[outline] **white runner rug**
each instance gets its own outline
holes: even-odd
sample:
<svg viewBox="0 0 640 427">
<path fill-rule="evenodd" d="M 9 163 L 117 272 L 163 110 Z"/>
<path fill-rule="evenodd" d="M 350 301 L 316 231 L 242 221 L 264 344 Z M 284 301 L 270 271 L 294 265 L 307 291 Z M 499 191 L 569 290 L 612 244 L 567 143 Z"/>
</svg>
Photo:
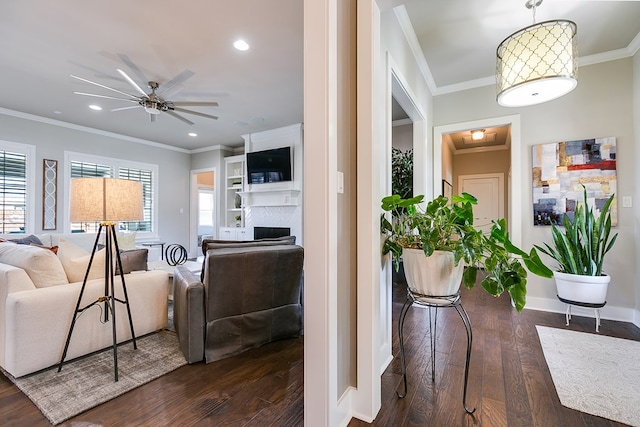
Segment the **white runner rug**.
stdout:
<svg viewBox="0 0 640 427">
<path fill-rule="evenodd" d="M 546 361 L 561 403 L 566 407 L 634 426 L 640 426 L 640 342 L 593 334 L 540 326 L 536 326 Z"/>
</svg>

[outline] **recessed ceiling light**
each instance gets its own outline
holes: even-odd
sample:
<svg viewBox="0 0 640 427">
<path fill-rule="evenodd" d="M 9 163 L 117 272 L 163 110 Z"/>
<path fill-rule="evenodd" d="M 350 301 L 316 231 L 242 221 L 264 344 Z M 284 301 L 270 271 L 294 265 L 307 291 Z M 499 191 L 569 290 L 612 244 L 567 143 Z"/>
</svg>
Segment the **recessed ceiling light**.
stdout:
<svg viewBox="0 0 640 427">
<path fill-rule="evenodd" d="M 485 137 L 485 130 L 483 129 L 479 129 L 477 130 L 473 130 L 471 131 L 471 135 L 472 139 L 476 141 L 481 140 Z"/>
<path fill-rule="evenodd" d="M 240 51 L 245 51 L 249 49 L 249 47 L 248 43 L 241 39 L 236 41 L 233 44 L 235 48 Z"/>
<path fill-rule="evenodd" d="M 88 106 L 90 107 L 89 108 L 96 111 L 101 111 L 102 109 L 103 108 L 97 105 L 93 104 Z"/>
<path fill-rule="evenodd" d="M 61 112 L 63 111 L 56 110 L 54 111 L 53 112 L 53 113 L 58 115 L 63 113 Z"/>
<path fill-rule="evenodd" d="M 189 132 L 188 135 L 192 137 L 196 137 L 197 135 L 197 133 L 193 132 Z"/>
</svg>

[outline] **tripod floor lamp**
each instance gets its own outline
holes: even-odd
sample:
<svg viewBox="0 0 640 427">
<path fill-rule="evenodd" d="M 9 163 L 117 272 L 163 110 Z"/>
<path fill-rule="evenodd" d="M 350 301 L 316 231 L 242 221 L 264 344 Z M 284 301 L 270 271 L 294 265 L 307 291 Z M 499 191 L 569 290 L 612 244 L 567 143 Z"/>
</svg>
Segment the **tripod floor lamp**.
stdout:
<svg viewBox="0 0 640 427">
<path fill-rule="evenodd" d="M 114 379 L 118 382 L 116 322 L 116 303 L 122 304 L 126 307 L 132 339 L 133 347 L 137 349 L 133 324 L 116 234 L 116 222 L 121 221 L 134 221 L 143 219 L 143 207 L 142 184 L 136 181 L 112 178 L 75 178 L 71 180 L 70 193 L 70 221 L 75 222 L 100 222 L 99 228 L 87 268 L 67 337 L 64 349 L 58 368 L 59 373 L 66 357 L 76 320 L 86 309 L 104 303 L 104 322 L 108 322 L 110 316 L 113 338 Z M 105 231 L 104 243 L 105 249 L 104 295 L 81 308 L 82 299 L 91 267 L 103 230 Z M 117 298 L 115 292 L 115 267 L 113 263 L 117 263 L 124 299 Z"/>
</svg>

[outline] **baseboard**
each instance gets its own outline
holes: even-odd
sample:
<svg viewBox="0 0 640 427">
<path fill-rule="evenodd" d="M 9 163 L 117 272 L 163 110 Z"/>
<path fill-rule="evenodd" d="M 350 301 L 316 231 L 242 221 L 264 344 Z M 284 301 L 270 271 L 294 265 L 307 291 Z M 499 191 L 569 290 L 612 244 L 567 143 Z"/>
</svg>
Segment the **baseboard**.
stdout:
<svg viewBox="0 0 640 427">
<path fill-rule="evenodd" d="M 600 315 L 601 319 L 620 321 L 632 323 L 640 328 L 640 312 L 631 308 L 619 307 L 608 304 L 600 310 Z M 525 309 L 529 309 L 536 310 L 566 314 L 566 305 L 560 301 L 556 299 L 540 298 L 527 296 L 527 301 Z M 594 309 L 572 306 L 572 315 L 595 318 Z"/>
</svg>

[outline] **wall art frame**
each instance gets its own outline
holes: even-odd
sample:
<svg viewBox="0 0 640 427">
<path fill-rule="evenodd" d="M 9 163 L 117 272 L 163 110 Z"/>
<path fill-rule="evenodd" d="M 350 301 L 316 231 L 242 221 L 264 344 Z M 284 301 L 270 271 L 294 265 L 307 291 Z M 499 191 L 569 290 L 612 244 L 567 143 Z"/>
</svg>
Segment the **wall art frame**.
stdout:
<svg viewBox="0 0 640 427">
<path fill-rule="evenodd" d="M 58 173 L 57 169 L 58 161 L 50 159 L 43 159 L 43 188 L 42 211 L 42 230 L 57 230 L 57 183 Z"/>
<path fill-rule="evenodd" d="M 609 197 L 617 192 L 616 137 L 605 137 L 536 145 L 532 146 L 533 218 L 533 226 L 561 225 L 565 212 L 572 221 L 577 204 L 583 200 L 583 185 L 587 191 L 588 204 L 597 216 L 601 207 Z M 618 219 L 617 197 L 614 197 L 610 212 L 613 227 L 617 225 Z"/>
</svg>

